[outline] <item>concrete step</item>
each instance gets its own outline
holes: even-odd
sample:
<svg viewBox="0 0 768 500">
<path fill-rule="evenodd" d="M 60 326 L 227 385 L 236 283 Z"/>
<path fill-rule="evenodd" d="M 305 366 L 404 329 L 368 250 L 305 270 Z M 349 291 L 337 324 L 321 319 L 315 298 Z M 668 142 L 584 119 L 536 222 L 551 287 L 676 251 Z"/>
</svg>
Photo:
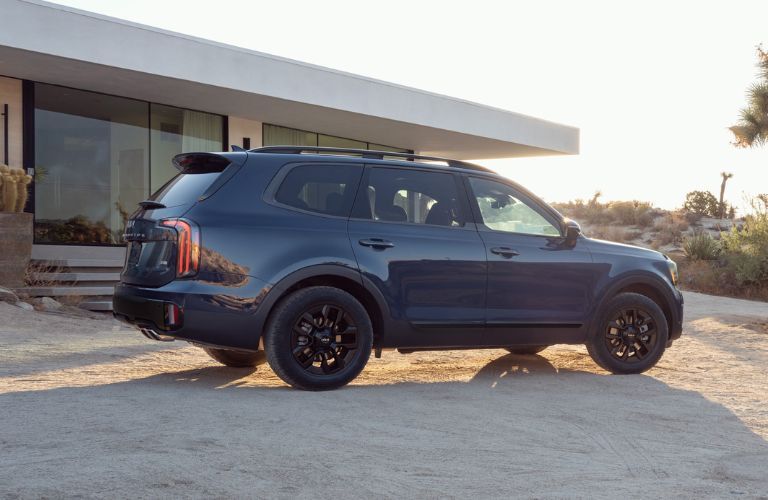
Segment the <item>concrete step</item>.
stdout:
<svg viewBox="0 0 768 500">
<path fill-rule="evenodd" d="M 120 272 L 40 272 L 31 274 L 34 280 L 48 282 L 75 282 L 98 281 L 107 281 L 118 282 L 120 279 Z"/>
<path fill-rule="evenodd" d="M 18 294 L 24 294 L 35 297 L 39 297 L 46 296 L 50 297 L 65 296 L 112 296 L 114 292 L 114 286 L 89 286 L 85 287 L 71 286 L 53 286 L 49 287 L 23 287 L 14 290 Z"/>
<path fill-rule="evenodd" d="M 46 259 L 44 260 L 34 260 L 33 262 L 43 265 L 54 267 L 81 268 L 91 268 L 95 267 L 100 268 L 117 268 L 122 269 L 124 265 L 124 260 L 100 259 Z"/>
<path fill-rule="evenodd" d="M 94 311 L 112 311 L 112 300 L 109 298 L 96 298 L 91 300 L 85 300 L 79 303 L 79 307 L 89 310 Z"/>
</svg>

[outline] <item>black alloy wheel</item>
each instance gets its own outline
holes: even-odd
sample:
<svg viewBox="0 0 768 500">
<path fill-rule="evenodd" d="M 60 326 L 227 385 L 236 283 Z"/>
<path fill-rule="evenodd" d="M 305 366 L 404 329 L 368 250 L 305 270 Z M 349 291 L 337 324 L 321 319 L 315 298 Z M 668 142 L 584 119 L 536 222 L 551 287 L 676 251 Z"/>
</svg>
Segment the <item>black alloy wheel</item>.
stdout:
<svg viewBox="0 0 768 500">
<path fill-rule="evenodd" d="M 302 313 L 294 324 L 291 336 L 291 348 L 294 359 L 305 370 L 311 373 L 320 375 L 336 373 L 344 368 L 354 357 L 358 348 L 358 330 L 352 318 L 340 305 L 328 303 L 310 308 Z"/>
<path fill-rule="evenodd" d="M 657 329 L 653 317 L 647 312 L 639 308 L 629 308 L 620 310 L 608 324 L 605 330 L 605 341 L 612 357 L 625 362 L 632 363 L 643 361 L 652 351 L 657 341 Z"/>
<path fill-rule="evenodd" d="M 666 348 L 669 330 L 667 318 L 659 305 L 647 296 L 637 293 L 625 292 L 608 299 L 593 323 L 587 344 L 587 350 L 594 361 L 603 368 L 614 374 L 632 374 L 641 373 L 653 367 L 660 359 Z"/>
<path fill-rule="evenodd" d="M 350 382 L 363 370 L 370 356 L 373 343 L 373 328 L 367 310 L 357 299 L 344 290 L 327 286 L 315 286 L 298 290 L 283 298 L 275 307 L 270 317 L 263 335 L 268 364 L 280 378 L 293 387 L 306 390 L 326 390 L 340 387 Z"/>
</svg>

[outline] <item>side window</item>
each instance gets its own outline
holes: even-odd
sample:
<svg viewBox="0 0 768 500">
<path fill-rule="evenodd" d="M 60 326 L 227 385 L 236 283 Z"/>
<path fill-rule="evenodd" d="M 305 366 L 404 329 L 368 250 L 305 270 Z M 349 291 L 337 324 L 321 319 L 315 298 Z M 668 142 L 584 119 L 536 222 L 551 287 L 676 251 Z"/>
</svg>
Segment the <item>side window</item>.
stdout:
<svg viewBox="0 0 768 500">
<path fill-rule="evenodd" d="M 304 165 L 292 168 L 282 181 L 275 195 L 275 200 L 279 203 L 300 209 L 335 216 L 348 217 L 350 212 L 359 180 L 362 174 L 362 167 L 358 165 L 345 165 L 316 164 L 312 165 Z"/>
<path fill-rule="evenodd" d="M 455 178 L 450 174 L 437 172 L 375 167 L 370 170 L 368 185 L 361 189 L 355 212 L 357 217 L 381 221 L 413 223 L 452 227 L 461 227 L 465 223 Z"/>
<path fill-rule="evenodd" d="M 549 236 L 560 236 L 560 230 L 531 206 L 517 197 L 516 193 L 512 188 L 505 184 L 485 179 L 470 177 L 470 184 L 480 210 L 483 224 L 491 230 L 525 234 Z"/>
</svg>

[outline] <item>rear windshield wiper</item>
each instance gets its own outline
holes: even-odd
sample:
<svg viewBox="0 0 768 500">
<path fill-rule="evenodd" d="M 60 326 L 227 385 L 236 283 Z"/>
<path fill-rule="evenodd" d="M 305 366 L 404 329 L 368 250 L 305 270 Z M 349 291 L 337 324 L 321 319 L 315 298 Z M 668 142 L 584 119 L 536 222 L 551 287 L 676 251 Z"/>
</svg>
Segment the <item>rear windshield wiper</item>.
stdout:
<svg viewBox="0 0 768 500">
<path fill-rule="evenodd" d="M 145 209 L 156 209 L 167 208 L 165 205 L 159 202 L 151 200 L 145 200 L 140 202 L 139 201 L 138 205 Z"/>
</svg>

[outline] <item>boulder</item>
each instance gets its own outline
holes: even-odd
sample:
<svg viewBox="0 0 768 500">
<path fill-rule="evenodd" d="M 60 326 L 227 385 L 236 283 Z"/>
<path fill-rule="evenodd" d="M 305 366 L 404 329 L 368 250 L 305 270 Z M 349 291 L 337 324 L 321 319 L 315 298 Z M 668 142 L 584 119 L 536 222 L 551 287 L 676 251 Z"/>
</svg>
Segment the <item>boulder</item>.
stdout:
<svg viewBox="0 0 768 500">
<path fill-rule="evenodd" d="M 46 311 L 54 311 L 59 310 L 62 306 L 62 304 L 54 299 L 49 297 L 41 297 L 40 302 L 41 308 Z"/>
<path fill-rule="evenodd" d="M 11 304 L 15 304 L 18 302 L 18 298 L 15 293 L 11 290 L 0 286 L 0 301 L 7 302 Z"/>
<path fill-rule="evenodd" d="M 32 311 L 34 310 L 34 308 L 31 304 L 24 302 L 20 301 L 15 304 L 16 306 L 25 310 Z"/>
</svg>

